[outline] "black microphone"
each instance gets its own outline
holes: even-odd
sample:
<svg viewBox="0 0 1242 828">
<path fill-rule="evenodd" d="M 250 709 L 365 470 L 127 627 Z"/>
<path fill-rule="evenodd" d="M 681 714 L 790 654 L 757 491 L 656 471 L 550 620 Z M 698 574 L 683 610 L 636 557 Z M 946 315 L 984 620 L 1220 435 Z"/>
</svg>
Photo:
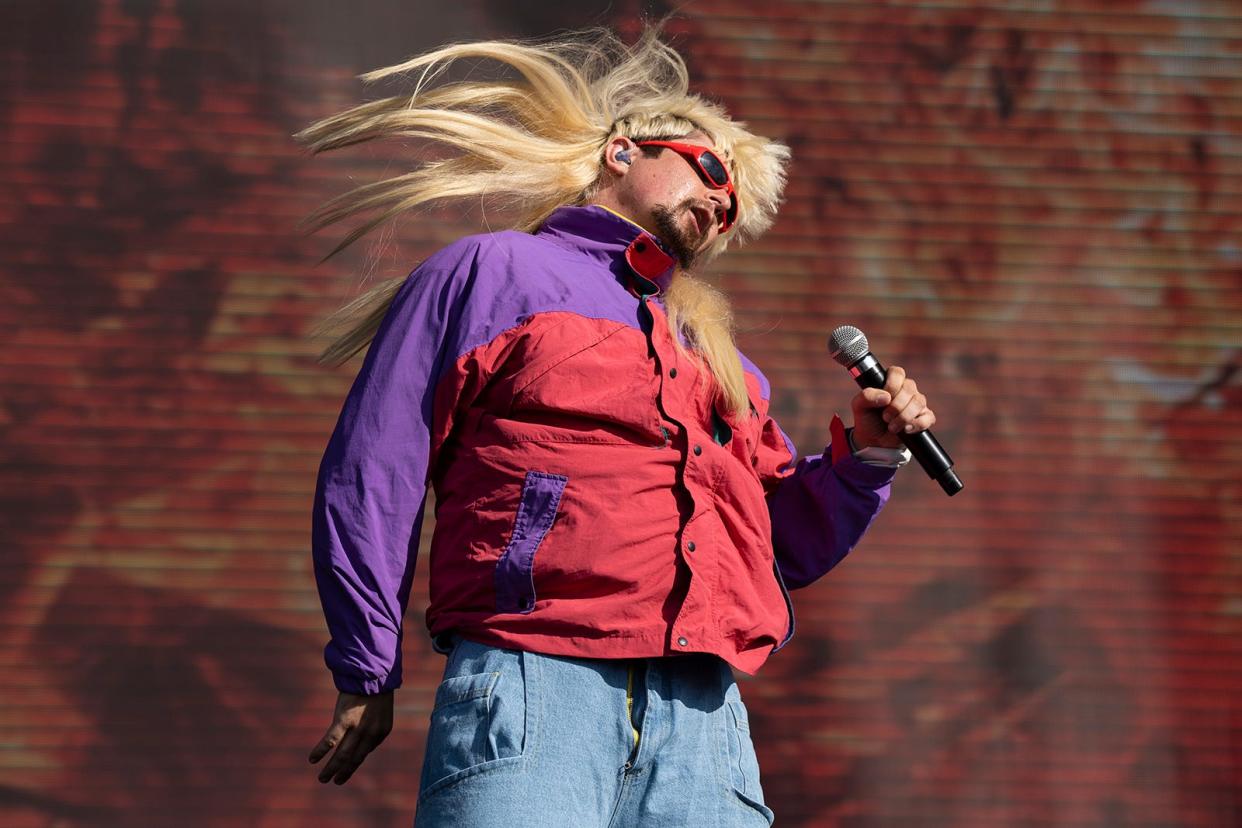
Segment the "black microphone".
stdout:
<svg viewBox="0 0 1242 828">
<path fill-rule="evenodd" d="M 846 368 L 861 388 L 884 388 L 887 371 L 870 352 L 866 337 L 858 328 L 847 325 L 836 327 L 829 339 L 829 351 L 834 360 Z M 919 462 L 930 478 L 938 482 L 947 495 L 951 496 L 963 489 L 963 484 L 952 469 L 953 461 L 929 430 L 908 434 L 903 432 L 899 434 L 901 440 Z"/>
</svg>

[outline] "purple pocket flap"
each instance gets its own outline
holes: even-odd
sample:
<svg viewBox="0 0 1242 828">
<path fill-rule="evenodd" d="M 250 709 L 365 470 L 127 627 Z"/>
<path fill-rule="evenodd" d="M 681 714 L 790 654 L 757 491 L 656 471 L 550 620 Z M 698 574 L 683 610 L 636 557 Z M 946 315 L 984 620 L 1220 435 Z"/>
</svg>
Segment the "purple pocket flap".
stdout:
<svg viewBox="0 0 1242 828">
<path fill-rule="evenodd" d="M 568 480 L 566 476 L 530 471 L 525 477 L 511 537 L 497 564 L 495 575 L 496 603 L 499 612 L 529 613 L 535 608 L 535 592 L 533 577 L 533 565 L 535 553 L 555 520 L 561 497 Z"/>
</svg>

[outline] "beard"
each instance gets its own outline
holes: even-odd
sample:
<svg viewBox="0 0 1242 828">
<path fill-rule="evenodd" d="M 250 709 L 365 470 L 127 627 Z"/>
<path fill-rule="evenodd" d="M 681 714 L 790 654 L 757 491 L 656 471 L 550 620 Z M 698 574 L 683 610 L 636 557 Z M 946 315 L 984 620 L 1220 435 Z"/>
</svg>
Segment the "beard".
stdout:
<svg viewBox="0 0 1242 828">
<path fill-rule="evenodd" d="M 660 239 L 666 244 L 677 259 L 683 270 L 689 270 L 698 257 L 703 244 L 710 232 L 710 227 L 701 232 L 697 231 L 697 221 L 690 212 L 697 202 L 692 196 L 672 207 L 665 205 L 657 205 L 652 208 L 652 213 Z M 690 214 L 695 227 L 695 231 L 687 231 L 681 219 L 684 214 Z"/>
</svg>

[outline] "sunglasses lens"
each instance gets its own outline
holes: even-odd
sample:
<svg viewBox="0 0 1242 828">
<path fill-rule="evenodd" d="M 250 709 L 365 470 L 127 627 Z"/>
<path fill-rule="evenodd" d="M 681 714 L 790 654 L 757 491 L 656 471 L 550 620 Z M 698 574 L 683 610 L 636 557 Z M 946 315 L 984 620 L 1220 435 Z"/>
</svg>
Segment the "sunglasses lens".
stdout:
<svg viewBox="0 0 1242 828">
<path fill-rule="evenodd" d="M 699 157 L 699 162 L 702 167 L 714 184 L 721 187 L 726 185 L 729 181 L 728 173 L 722 163 L 716 155 L 710 152 L 704 152 Z"/>
</svg>

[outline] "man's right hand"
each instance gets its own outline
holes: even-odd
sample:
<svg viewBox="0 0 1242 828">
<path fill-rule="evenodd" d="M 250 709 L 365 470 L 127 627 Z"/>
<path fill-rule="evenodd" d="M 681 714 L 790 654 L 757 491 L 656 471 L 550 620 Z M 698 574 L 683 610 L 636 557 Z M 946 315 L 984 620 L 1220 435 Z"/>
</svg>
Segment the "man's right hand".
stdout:
<svg viewBox="0 0 1242 828">
<path fill-rule="evenodd" d="M 322 784 L 334 779 L 337 785 L 344 784 L 361 764 L 367 755 L 381 743 L 391 731 L 393 720 L 393 692 L 369 696 L 340 693 L 334 710 L 334 720 L 319 743 L 312 750 L 308 758 L 312 764 L 317 763 L 335 747 L 334 753 L 319 774 L 318 779 Z"/>
</svg>

